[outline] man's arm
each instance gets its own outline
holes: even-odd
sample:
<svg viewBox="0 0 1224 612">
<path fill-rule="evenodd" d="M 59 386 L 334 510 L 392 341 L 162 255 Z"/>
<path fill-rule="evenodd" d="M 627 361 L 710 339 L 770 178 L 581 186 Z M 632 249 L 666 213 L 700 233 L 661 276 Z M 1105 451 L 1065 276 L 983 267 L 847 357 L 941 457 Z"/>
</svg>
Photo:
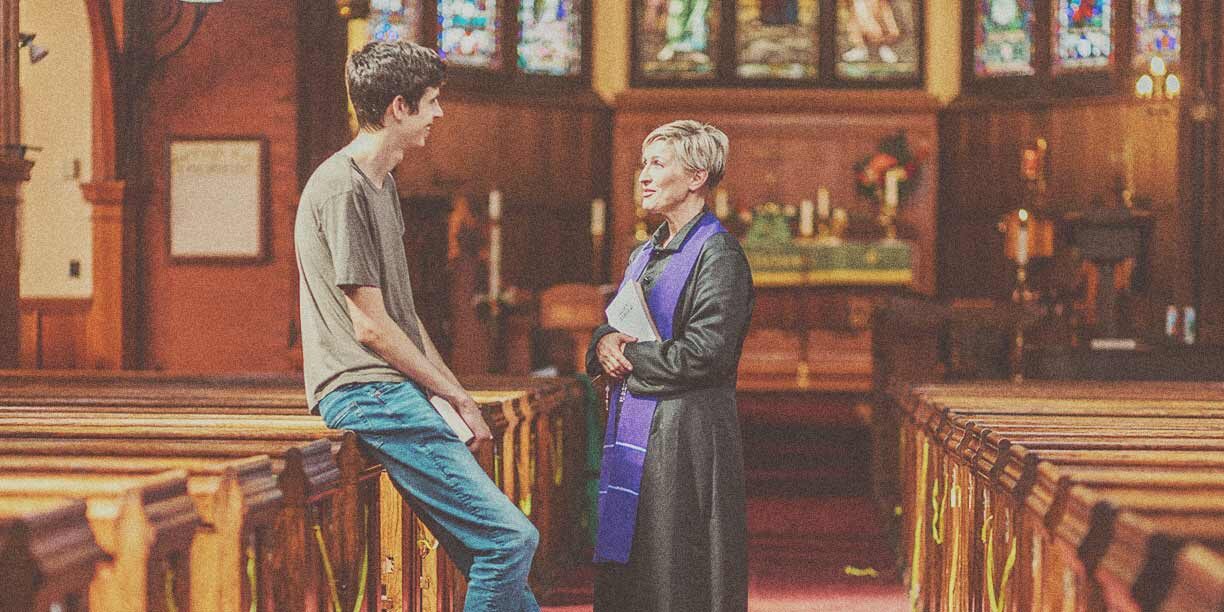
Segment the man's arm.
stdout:
<svg viewBox="0 0 1224 612">
<path fill-rule="evenodd" d="M 453 374 L 443 365 L 442 369 L 415 345 L 386 312 L 381 289 L 367 286 L 344 286 L 344 293 L 357 340 L 383 358 L 393 367 L 415 382 L 450 402 L 477 435 L 471 446 L 475 450 L 485 441 L 492 439 L 492 435 L 484 421 L 478 405 L 454 378 Z M 427 348 L 432 349 L 432 343 L 426 343 Z"/>
<path fill-rule="evenodd" d="M 430 336 L 418 314 L 417 319 L 418 328 L 420 331 L 425 349 L 425 356 L 451 383 L 458 387 L 462 388 L 461 384 L 453 373 L 445 363 Z"/>
</svg>

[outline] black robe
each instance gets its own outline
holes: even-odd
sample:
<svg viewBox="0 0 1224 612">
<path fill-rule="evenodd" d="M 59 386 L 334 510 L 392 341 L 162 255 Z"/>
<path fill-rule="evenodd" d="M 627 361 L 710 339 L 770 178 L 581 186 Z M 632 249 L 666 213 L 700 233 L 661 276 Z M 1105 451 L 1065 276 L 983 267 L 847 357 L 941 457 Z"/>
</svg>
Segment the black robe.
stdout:
<svg viewBox="0 0 1224 612">
<path fill-rule="evenodd" d="M 674 319 L 672 341 L 627 344 L 625 354 L 634 369 L 627 382 L 632 393 L 661 398 L 654 416 L 643 471 L 635 535 L 628 565 L 599 564 L 595 584 L 595 612 L 744 612 L 747 608 L 746 502 L 741 438 L 735 401 L 736 372 L 754 301 L 751 274 L 740 244 L 727 232 L 709 237 L 680 296 Z M 666 224 L 654 234 L 655 251 L 642 276 L 643 289 L 649 293 L 667 261 L 695 224 L 696 218 L 679 231 L 668 249 L 659 247 L 668 237 Z M 601 337 L 615 330 L 605 325 L 596 330 L 587 357 L 587 370 L 592 376 L 603 373 L 593 350 Z"/>
</svg>

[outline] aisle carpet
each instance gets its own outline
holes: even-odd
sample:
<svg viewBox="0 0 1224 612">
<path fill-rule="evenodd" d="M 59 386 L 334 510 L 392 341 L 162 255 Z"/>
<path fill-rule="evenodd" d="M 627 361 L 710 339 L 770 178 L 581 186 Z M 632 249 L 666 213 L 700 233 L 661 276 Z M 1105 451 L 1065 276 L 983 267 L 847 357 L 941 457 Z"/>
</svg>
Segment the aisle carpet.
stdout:
<svg viewBox="0 0 1224 612">
<path fill-rule="evenodd" d="M 867 498 L 852 496 L 829 496 L 811 497 L 788 496 L 784 497 L 756 497 L 749 501 L 750 554 L 750 612 L 900 612 L 907 609 L 903 589 L 895 574 L 894 562 L 873 507 Z M 585 566 L 573 572 L 558 593 L 557 605 L 543 608 L 547 612 L 590 612 L 592 568 Z M 877 577 L 848 575 L 847 567 L 878 573 Z"/>
</svg>

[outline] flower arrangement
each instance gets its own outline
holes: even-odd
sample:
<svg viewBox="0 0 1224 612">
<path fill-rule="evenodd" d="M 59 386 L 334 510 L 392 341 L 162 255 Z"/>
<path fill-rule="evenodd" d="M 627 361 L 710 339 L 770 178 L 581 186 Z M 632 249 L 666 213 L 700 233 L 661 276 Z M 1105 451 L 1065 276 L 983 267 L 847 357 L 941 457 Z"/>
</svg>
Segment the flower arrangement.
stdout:
<svg viewBox="0 0 1224 612">
<path fill-rule="evenodd" d="M 924 156 L 916 153 L 911 149 L 904 130 L 880 140 L 876 151 L 865 157 L 854 165 L 858 193 L 877 205 L 884 204 L 887 179 L 890 171 L 896 171 L 898 202 L 905 199 L 917 188 L 921 175 L 921 163 Z"/>
</svg>

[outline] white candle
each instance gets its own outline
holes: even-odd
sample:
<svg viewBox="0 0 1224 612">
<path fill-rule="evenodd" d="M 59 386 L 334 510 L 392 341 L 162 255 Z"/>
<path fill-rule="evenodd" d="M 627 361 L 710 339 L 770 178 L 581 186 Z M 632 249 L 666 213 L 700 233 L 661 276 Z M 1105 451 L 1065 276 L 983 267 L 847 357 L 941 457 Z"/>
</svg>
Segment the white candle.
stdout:
<svg viewBox="0 0 1224 612">
<path fill-rule="evenodd" d="M 885 205 L 892 207 L 897 207 L 899 195 L 898 188 L 898 181 L 899 175 L 897 167 L 886 172 L 885 181 Z"/>
<path fill-rule="evenodd" d="M 590 231 L 593 236 L 603 236 L 605 233 L 605 224 L 606 204 L 604 200 L 600 198 L 595 198 L 591 204 L 591 212 Z"/>
<path fill-rule="evenodd" d="M 830 199 L 828 190 L 824 187 L 820 187 L 818 191 L 817 206 L 817 215 L 821 220 L 825 220 L 829 219 L 830 213 Z"/>
<path fill-rule="evenodd" d="M 1016 263 L 1020 265 L 1027 265 L 1028 257 L 1028 212 L 1022 209 L 1018 212 L 1020 221 L 1018 228 L 1016 250 Z"/>
<path fill-rule="evenodd" d="M 490 220 L 495 222 L 501 220 L 502 198 L 502 193 L 498 190 L 494 190 L 489 193 L 488 200 L 488 212 Z"/>
<path fill-rule="evenodd" d="M 500 270 L 501 248 L 501 230 L 500 225 L 494 224 L 491 228 L 490 234 L 489 251 L 488 286 L 489 298 L 496 299 L 500 294 Z"/>
<path fill-rule="evenodd" d="M 641 182 L 635 179 L 634 184 L 634 199 L 635 207 L 641 208 L 643 203 L 643 186 Z"/>
<path fill-rule="evenodd" d="M 715 214 L 717 218 L 722 219 L 727 217 L 729 213 L 729 196 L 727 190 L 722 188 L 718 188 L 715 193 Z"/>
<path fill-rule="evenodd" d="M 814 206 L 812 200 L 806 199 L 801 201 L 799 209 L 799 225 L 800 235 L 804 237 L 809 237 L 813 235 L 814 231 Z"/>
</svg>

